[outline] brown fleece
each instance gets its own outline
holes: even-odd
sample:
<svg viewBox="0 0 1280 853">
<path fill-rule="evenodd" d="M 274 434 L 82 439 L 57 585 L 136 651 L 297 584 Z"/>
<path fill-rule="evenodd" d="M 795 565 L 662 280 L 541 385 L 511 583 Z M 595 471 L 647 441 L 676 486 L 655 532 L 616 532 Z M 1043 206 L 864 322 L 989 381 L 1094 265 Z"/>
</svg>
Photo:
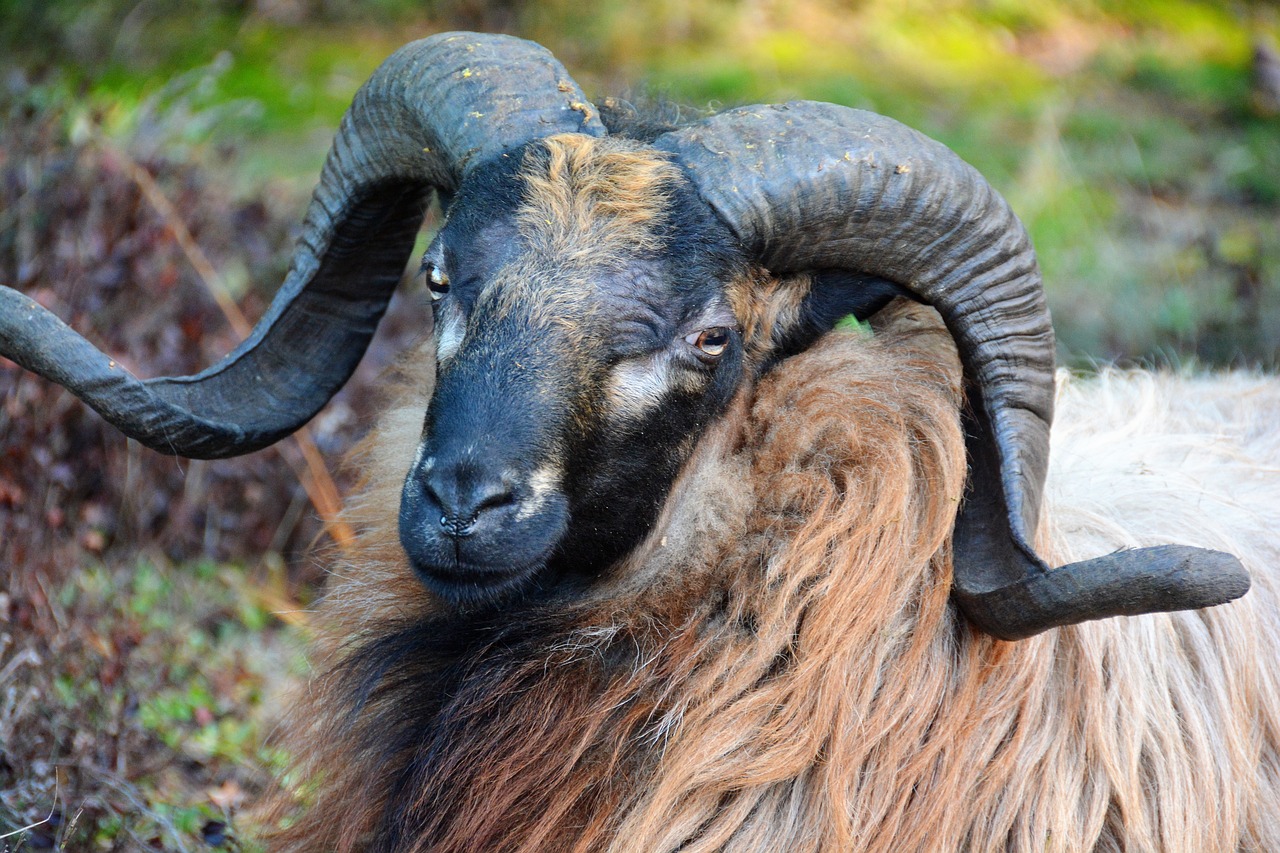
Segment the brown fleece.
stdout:
<svg viewBox="0 0 1280 853">
<path fill-rule="evenodd" d="M 442 615 L 403 562 L 396 536 L 396 490 L 415 448 L 427 391 L 408 392 L 362 448 L 367 484 L 349 512 L 363 531 L 360 556 L 338 568 L 322 611 L 316 677 L 291 713 L 292 787 L 277 795 L 274 815 L 296 821 L 270 838 L 270 849 L 288 851 L 702 851 L 1205 850 L 1280 849 L 1276 598 L 1269 578 L 1242 602 L 1210 611 L 1078 625 L 1012 644 L 970 630 L 949 604 L 949 537 L 965 479 L 964 447 L 959 427 L 959 366 L 949 339 L 924 308 L 898 306 L 875 337 L 835 333 L 745 390 L 681 475 L 659 528 L 629 561 L 583 599 L 525 607 L 482 629 Z M 1060 555 L 1066 547 L 1046 532 L 1042 546 Z M 410 371 L 429 376 L 429 359 Z"/>
</svg>

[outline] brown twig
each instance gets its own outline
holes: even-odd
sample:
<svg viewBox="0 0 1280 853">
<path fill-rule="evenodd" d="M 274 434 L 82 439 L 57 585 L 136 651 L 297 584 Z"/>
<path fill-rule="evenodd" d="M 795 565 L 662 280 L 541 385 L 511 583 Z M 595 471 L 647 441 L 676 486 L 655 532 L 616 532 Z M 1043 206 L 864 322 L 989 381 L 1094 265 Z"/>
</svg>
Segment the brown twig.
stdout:
<svg viewBox="0 0 1280 853">
<path fill-rule="evenodd" d="M 149 172 L 126 152 L 113 146 L 111 150 L 126 166 L 131 178 L 174 235 L 176 241 L 237 336 L 243 339 L 250 334 L 252 327 L 225 285 L 221 277 L 192 235 L 183 218 Z M 304 464 L 300 465 L 287 454 L 280 454 L 294 471 L 331 538 L 344 550 L 349 550 L 354 541 L 354 533 L 351 527 L 339 517 L 341 503 L 339 491 L 307 427 L 303 426 L 290 437 L 302 454 Z"/>
</svg>

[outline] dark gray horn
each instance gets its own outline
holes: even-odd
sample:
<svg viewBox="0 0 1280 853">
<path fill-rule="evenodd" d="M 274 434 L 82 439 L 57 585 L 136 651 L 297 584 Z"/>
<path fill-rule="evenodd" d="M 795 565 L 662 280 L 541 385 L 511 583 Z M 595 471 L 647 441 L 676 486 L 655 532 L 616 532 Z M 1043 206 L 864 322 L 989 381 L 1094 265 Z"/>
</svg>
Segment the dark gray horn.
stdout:
<svg viewBox="0 0 1280 853">
<path fill-rule="evenodd" d="M 659 138 L 655 146 L 676 154 L 707 201 L 754 257 L 775 274 L 838 269 L 868 274 L 896 283 L 938 309 L 955 340 L 964 366 L 969 404 L 964 418 L 971 476 L 954 535 L 954 600 L 976 626 L 1005 640 L 1025 637 L 1053 627 L 1108 616 L 1205 607 L 1236 599 L 1249 589 L 1249 576 L 1234 556 L 1172 545 L 1124 552 L 1050 570 L 1029 544 L 1037 525 L 1047 465 L 1054 387 L 1054 339 L 1033 248 L 1022 224 L 981 175 L 944 146 L 884 116 L 829 104 L 797 102 L 735 109 Z"/>
<path fill-rule="evenodd" d="M 358 92 L 342 122 L 306 216 L 290 270 L 270 308 L 248 338 L 217 364 L 195 376 L 137 379 L 31 299 L 9 288 L 0 287 L 0 355 L 65 386 L 123 432 L 160 452 L 197 458 L 217 458 L 252 452 L 281 439 L 309 420 L 347 380 L 363 355 L 407 263 L 432 190 L 451 194 L 471 167 L 536 138 L 569 131 L 604 136 L 605 130 L 583 93 L 549 52 L 532 42 L 505 36 L 447 33 L 410 43 L 388 58 Z"/>
</svg>

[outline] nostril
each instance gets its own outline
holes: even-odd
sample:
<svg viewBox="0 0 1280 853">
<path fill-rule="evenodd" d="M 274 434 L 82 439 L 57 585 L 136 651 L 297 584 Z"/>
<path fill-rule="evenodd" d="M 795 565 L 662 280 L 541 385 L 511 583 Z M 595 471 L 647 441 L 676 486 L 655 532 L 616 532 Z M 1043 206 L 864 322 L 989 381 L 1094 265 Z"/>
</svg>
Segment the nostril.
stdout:
<svg viewBox="0 0 1280 853">
<path fill-rule="evenodd" d="M 488 488 L 476 496 L 476 507 L 477 513 L 490 509 L 494 509 L 514 502 L 514 492 L 510 484 L 506 479 L 502 478 L 491 483 Z"/>
<path fill-rule="evenodd" d="M 433 478 L 429 477 L 423 481 L 422 487 L 424 494 L 428 502 L 436 507 L 443 509 L 445 505 L 445 501 L 441 497 L 439 485 L 432 482 Z"/>
<path fill-rule="evenodd" d="M 438 464 L 423 479 L 423 496 L 440 511 L 439 526 L 448 536 L 461 537 L 470 534 L 484 513 L 512 504 L 516 501 L 512 478 L 506 474 L 481 470 L 469 463 L 452 466 Z"/>
</svg>

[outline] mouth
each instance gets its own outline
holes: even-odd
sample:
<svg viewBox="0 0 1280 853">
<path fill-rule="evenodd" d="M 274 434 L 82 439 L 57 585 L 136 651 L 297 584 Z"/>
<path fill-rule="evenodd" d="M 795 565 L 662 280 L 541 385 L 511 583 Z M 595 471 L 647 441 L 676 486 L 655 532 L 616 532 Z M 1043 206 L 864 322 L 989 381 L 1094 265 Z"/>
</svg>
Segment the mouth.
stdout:
<svg viewBox="0 0 1280 853">
<path fill-rule="evenodd" d="M 529 562 L 517 564 L 479 565 L 455 560 L 452 564 L 423 563 L 410 557 L 410 561 L 419 579 L 430 592 L 452 607 L 465 610 L 494 608 L 506 605 L 536 585 L 538 578 L 546 564 L 545 556 Z"/>
</svg>

